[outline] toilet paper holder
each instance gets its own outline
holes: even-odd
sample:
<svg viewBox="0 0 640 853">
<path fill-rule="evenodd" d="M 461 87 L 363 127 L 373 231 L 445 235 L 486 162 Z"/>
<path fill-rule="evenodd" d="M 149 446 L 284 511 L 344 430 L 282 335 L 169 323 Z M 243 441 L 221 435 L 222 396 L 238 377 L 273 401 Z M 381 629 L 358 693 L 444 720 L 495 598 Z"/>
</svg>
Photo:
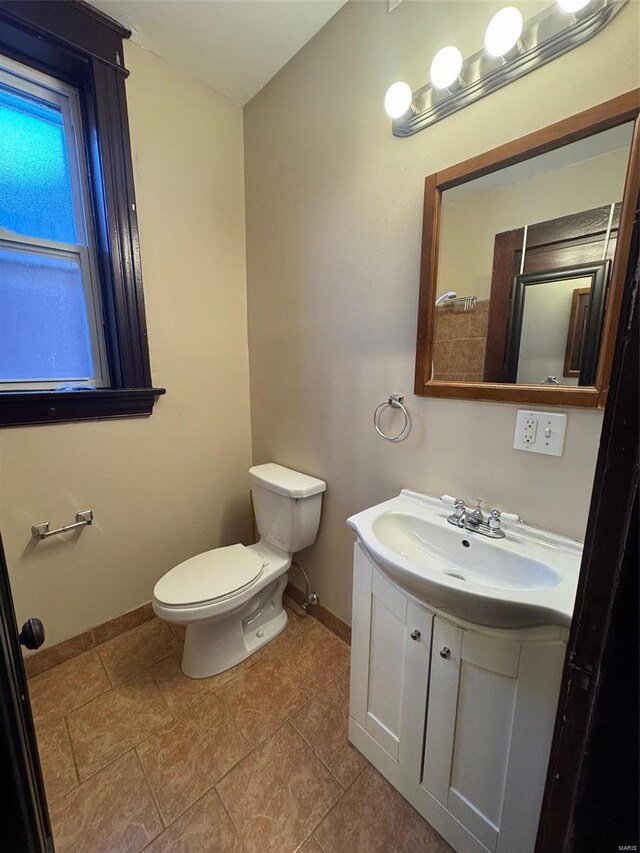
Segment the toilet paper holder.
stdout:
<svg viewBox="0 0 640 853">
<path fill-rule="evenodd" d="M 53 530 L 50 529 L 50 522 L 44 522 L 31 526 L 32 535 L 35 539 L 42 540 L 52 536 L 86 526 L 91 525 L 93 521 L 93 510 L 86 510 L 76 513 L 76 522 Z"/>
</svg>

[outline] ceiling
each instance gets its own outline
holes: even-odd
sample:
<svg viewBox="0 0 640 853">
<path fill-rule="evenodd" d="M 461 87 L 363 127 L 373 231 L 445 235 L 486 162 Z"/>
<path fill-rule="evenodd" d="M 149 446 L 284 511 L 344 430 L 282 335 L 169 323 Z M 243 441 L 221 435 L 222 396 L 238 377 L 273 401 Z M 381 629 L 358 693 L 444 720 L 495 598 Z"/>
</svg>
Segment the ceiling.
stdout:
<svg viewBox="0 0 640 853">
<path fill-rule="evenodd" d="M 169 61 L 220 93 L 241 105 L 246 104 L 327 22 L 344 4 L 347 0 L 90 0 L 91 4 L 132 30 L 132 40 Z"/>
<path fill-rule="evenodd" d="M 574 165 L 587 160 L 617 151 L 625 151 L 627 159 L 631 148 L 634 125 L 632 121 L 606 130 L 540 155 L 532 157 L 514 165 L 501 168 L 489 174 L 461 184 L 446 191 L 447 203 L 456 202 L 463 198 L 483 192 L 509 187 L 515 184 Z M 621 193 L 624 170 L 619 176 Z"/>
</svg>

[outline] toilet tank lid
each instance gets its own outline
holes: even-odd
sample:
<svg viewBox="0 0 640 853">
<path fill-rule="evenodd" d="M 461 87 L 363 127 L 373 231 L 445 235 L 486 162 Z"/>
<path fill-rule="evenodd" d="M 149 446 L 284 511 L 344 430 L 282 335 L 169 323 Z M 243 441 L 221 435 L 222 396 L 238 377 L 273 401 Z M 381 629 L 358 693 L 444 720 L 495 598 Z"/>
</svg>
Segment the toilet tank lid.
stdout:
<svg viewBox="0 0 640 853">
<path fill-rule="evenodd" d="M 274 463 L 267 463 L 249 468 L 249 474 L 251 482 L 279 494 L 292 498 L 305 498 L 326 491 L 326 485 L 324 481 Z"/>
</svg>

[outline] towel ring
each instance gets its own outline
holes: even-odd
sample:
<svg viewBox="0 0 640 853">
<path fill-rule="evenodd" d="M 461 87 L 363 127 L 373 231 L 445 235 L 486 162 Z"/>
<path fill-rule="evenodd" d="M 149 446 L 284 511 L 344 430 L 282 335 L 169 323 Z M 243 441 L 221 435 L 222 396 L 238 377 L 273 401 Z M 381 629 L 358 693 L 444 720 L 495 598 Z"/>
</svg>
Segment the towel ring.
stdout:
<svg viewBox="0 0 640 853">
<path fill-rule="evenodd" d="M 402 440 L 408 431 L 410 424 L 410 420 L 409 415 L 403 403 L 404 398 L 402 394 L 391 394 L 387 400 L 377 406 L 374 412 L 373 419 L 374 426 L 378 434 L 385 439 L 389 441 L 396 442 Z M 384 433 L 380 428 L 378 421 L 378 416 L 380 411 L 387 406 L 397 409 L 401 409 L 404 415 L 405 421 L 403 428 L 396 436 L 390 436 Z"/>
</svg>

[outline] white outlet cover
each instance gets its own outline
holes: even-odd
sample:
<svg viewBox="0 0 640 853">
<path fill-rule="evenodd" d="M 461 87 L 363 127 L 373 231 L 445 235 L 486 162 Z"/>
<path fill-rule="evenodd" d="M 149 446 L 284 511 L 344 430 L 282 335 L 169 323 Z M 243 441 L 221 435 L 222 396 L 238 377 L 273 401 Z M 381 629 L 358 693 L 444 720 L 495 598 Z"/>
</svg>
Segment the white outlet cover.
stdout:
<svg viewBox="0 0 640 853">
<path fill-rule="evenodd" d="M 518 410 L 517 414 L 513 449 L 529 452 L 551 455 L 558 457 L 562 456 L 568 415 L 555 413 L 524 410 Z"/>
</svg>

